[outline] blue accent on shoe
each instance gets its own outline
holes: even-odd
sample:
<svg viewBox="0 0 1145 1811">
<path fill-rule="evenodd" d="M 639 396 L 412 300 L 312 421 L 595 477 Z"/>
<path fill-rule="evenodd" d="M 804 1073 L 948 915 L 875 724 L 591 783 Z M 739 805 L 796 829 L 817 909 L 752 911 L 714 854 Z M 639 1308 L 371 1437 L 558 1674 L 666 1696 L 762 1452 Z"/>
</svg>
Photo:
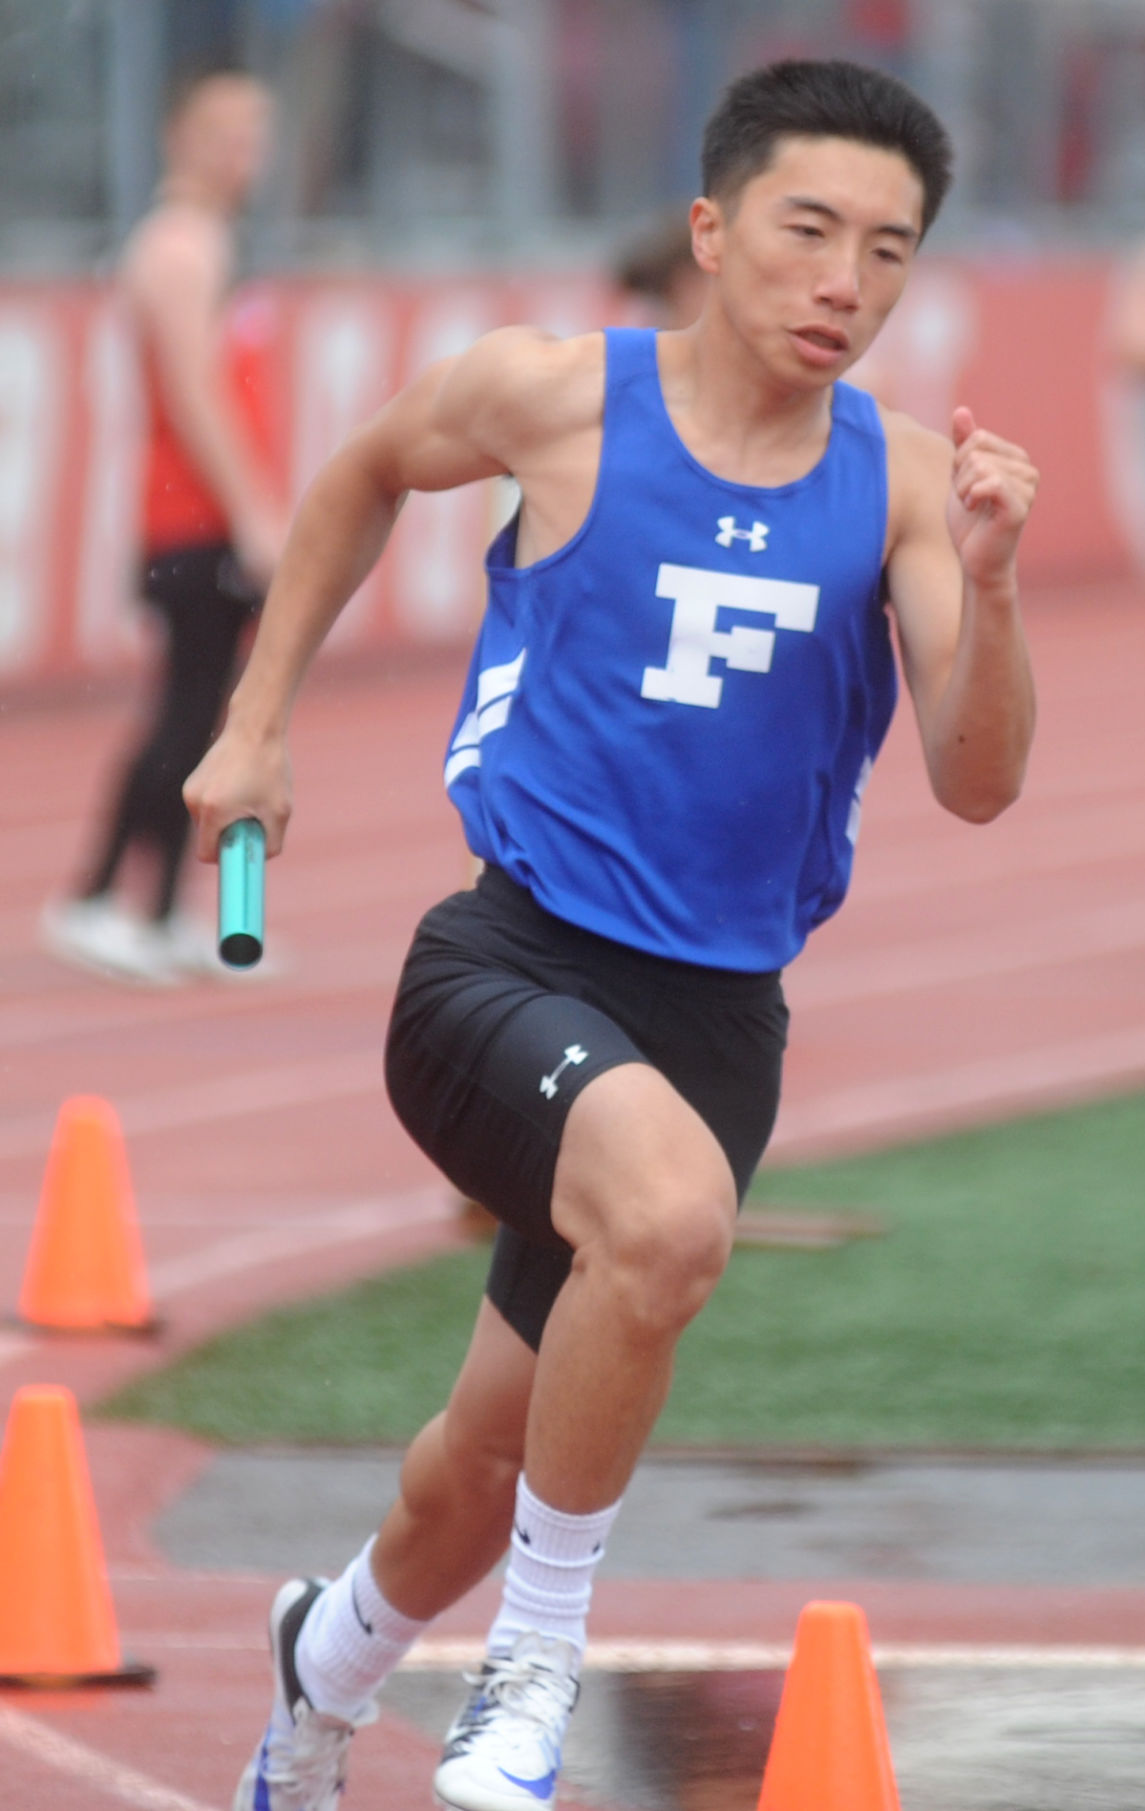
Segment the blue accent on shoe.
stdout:
<svg viewBox="0 0 1145 1811">
<path fill-rule="evenodd" d="M 498 1771 L 511 1783 L 522 1788 L 543 1802 L 551 1798 L 557 1781 L 558 1774 L 556 1768 L 551 1769 L 548 1774 L 537 1779 L 527 1780 L 513 1775 L 501 1767 Z"/>
<path fill-rule="evenodd" d="M 269 1739 L 269 1729 L 260 1748 L 257 1766 L 256 1785 L 253 1803 L 253 1811 L 272 1811 L 269 1794 L 269 1787 L 264 1770 L 266 1762 Z"/>
</svg>

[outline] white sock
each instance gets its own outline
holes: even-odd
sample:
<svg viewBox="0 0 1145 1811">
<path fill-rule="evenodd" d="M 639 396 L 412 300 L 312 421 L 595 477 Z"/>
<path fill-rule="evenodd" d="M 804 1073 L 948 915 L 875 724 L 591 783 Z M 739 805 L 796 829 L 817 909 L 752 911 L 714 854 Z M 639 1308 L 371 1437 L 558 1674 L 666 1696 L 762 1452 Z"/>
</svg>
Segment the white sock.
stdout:
<svg viewBox="0 0 1145 1811">
<path fill-rule="evenodd" d="M 429 1623 L 405 1617 L 388 1604 L 378 1588 L 369 1562 L 374 1542 L 372 1537 L 357 1557 L 319 1597 L 304 1620 L 296 1646 L 295 1662 L 300 1684 L 311 1704 L 320 1712 L 352 1720 Z"/>
<path fill-rule="evenodd" d="M 586 1641 L 586 1622 L 595 1571 L 621 1502 L 587 1515 L 570 1514 L 551 1508 L 531 1493 L 523 1473 L 519 1475 L 509 1563 L 504 1582 L 502 1603 L 486 1644 L 490 1653 L 508 1653 L 521 1633 L 532 1631 L 570 1641 L 583 1654 Z"/>
</svg>

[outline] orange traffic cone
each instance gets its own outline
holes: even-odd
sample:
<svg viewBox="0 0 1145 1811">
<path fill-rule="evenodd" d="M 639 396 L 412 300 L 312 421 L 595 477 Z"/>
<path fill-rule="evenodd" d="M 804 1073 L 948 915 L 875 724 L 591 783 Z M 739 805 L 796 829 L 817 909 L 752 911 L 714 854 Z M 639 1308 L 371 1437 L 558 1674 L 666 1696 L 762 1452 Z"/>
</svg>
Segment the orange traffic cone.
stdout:
<svg viewBox="0 0 1145 1811">
<path fill-rule="evenodd" d="M 117 1115 L 109 1102 L 94 1096 L 74 1096 L 62 1102 L 50 1151 L 18 1306 L 22 1319 L 54 1329 L 152 1331 L 155 1327 L 124 1142 Z"/>
<path fill-rule="evenodd" d="M 155 1678 L 154 1668 L 122 1659 L 77 1409 L 70 1391 L 57 1387 L 28 1387 L 15 1393 L 0 1461 L 0 1686 L 67 1686 L 120 1683 L 147 1684 Z"/>
<path fill-rule="evenodd" d="M 787 1673 L 763 1781 L 758 1811 L 900 1811 L 877 1678 L 871 1660 L 866 1620 L 860 1607 L 850 1603 L 812 1602 L 804 1608 L 797 1627 L 794 1652 Z"/>
</svg>

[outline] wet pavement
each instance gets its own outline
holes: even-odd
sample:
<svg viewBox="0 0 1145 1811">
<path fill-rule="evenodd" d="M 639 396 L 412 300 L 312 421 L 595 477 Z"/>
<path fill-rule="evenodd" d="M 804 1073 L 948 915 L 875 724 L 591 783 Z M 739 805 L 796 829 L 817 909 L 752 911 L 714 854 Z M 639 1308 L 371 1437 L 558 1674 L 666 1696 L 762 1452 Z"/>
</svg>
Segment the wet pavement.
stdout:
<svg viewBox="0 0 1145 1811">
<path fill-rule="evenodd" d="M 638 1468 L 600 1569 L 600 1578 L 911 1580 L 948 1583 L 1100 1587 L 1145 1586 L 1145 1459 L 1091 1461 L 973 1458 L 868 1459 L 833 1456 L 819 1460 L 649 1458 Z M 179 1565 L 273 1572 L 337 1570 L 368 1534 L 396 1492 L 400 1455 L 307 1450 L 222 1452 L 190 1490 L 157 1521 L 159 1546 Z"/>
<path fill-rule="evenodd" d="M 817 1461 L 649 1459 L 639 1468 L 601 1569 L 601 1598 L 620 1581 L 659 1581 L 682 1592 L 706 1580 L 712 1602 L 736 1581 L 808 1581 L 807 1594 L 863 1597 L 864 1580 L 875 1598 L 897 1583 L 904 1593 L 995 1587 L 1111 1595 L 1145 1585 L 1145 1461 L 955 1458 L 833 1458 Z M 876 1645 L 876 1658 L 903 1811 L 1145 1811 L 1145 1621 L 1134 1641 L 1018 1648 L 996 1643 Z M 733 1645 L 713 1641 L 703 1666 L 673 1663 L 670 1646 L 644 1642 L 642 1656 L 603 1640 L 590 1660 L 566 1749 L 565 1801 L 620 1811 L 754 1811 L 783 1678 L 783 1651 L 737 1666 Z M 180 1565 L 265 1571 L 333 1569 L 357 1546 L 395 1487 L 398 1456 L 307 1452 L 223 1453 L 160 1519 L 154 1531 L 163 1550 Z M 437 1664 L 431 1651 L 386 1686 L 385 1709 L 436 1743 L 460 1700 L 457 1669 Z"/>
<path fill-rule="evenodd" d="M 1065 1667 L 1035 1673 L 1019 1668 L 882 1666 L 879 1676 L 902 1811 L 1138 1811 L 1145 1803 L 1145 1670 Z M 564 1785 L 595 1803 L 630 1811 L 755 1811 L 784 1675 L 777 1670 L 674 1673 L 587 1671 L 565 1751 Z M 439 1740 L 459 1704 L 457 1674 L 398 1673 L 385 1689 L 387 1706 Z"/>
</svg>

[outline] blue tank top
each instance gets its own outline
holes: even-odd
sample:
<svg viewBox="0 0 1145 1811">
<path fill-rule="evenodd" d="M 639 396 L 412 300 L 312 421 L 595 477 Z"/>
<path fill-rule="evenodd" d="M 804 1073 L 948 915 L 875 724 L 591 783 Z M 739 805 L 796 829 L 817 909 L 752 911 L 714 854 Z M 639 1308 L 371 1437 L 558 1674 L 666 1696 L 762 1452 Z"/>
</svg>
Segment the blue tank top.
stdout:
<svg viewBox="0 0 1145 1811">
<path fill-rule="evenodd" d="M 445 780 L 475 855 L 502 868 L 549 912 L 578 926 L 655 954 L 719 968 L 761 972 L 782 967 L 799 951 L 811 929 L 837 909 L 848 886 L 862 790 L 891 719 L 896 695 L 895 667 L 881 586 L 887 503 L 885 439 L 875 403 L 853 386 L 834 385 L 829 445 L 816 467 L 792 484 L 766 489 L 724 481 L 700 465 L 676 434 L 662 397 L 654 330 L 608 330 L 603 441 L 595 495 L 584 524 L 563 548 L 523 569 L 515 567 L 516 520 L 496 537 L 486 557 L 488 601 L 445 765 Z"/>
</svg>

